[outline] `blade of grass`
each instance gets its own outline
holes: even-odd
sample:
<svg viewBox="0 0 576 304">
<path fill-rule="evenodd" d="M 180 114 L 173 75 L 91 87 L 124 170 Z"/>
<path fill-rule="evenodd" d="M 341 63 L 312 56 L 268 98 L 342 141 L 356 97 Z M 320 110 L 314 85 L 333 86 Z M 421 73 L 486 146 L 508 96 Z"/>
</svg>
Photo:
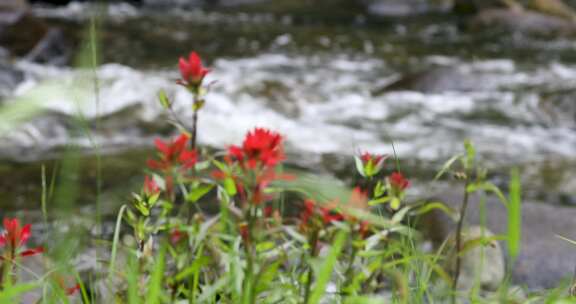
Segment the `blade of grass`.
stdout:
<svg viewBox="0 0 576 304">
<path fill-rule="evenodd" d="M 120 210 L 117 217 L 115 229 L 112 246 L 112 250 L 111 254 L 109 267 L 108 272 L 108 280 L 111 281 L 114 271 L 116 259 L 119 240 L 120 232 L 123 216 L 123 214 L 127 207 L 128 206 L 124 205 L 120 208 Z"/>
<path fill-rule="evenodd" d="M 521 184 L 518 169 L 513 169 L 511 173 L 511 178 L 509 190 L 508 226 L 508 247 L 511 260 L 514 261 L 519 254 L 521 241 L 521 193 Z"/>
<path fill-rule="evenodd" d="M 340 231 L 336 236 L 329 252 L 320 268 L 320 271 L 317 275 L 317 280 L 316 285 L 312 294 L 307 304 L 318 304 L 322 298 L 326 291 L 326 287 L 330 280 L 333 270 L 338 258 L 342 251 L 345 242 L 348 236 L 348 232 L 344 231 Z"/>
<path fill-rule="evenodd" d="M 155 264 L 148 287 L 148 291 L 146 301 L 149 304 L 153 304 L 160 303 L 160 300 L 162 288 L 162 281 L 164 273 L 165 261 L 165 256 L 166 248 L 164 244 L 161 248 L 157 258 L 155 261 Z"/>
</svg>

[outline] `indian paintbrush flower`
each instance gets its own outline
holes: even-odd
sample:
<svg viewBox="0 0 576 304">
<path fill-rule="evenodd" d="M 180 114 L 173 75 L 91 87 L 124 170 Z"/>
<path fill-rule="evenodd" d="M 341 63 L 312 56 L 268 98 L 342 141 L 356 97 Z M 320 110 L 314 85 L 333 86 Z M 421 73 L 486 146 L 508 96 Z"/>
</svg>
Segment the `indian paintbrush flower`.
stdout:
<svg viewBox="0 0 576 304">
<path fill-rule="evenodd" d="M 358 172 L 363 176 L 368 178 L 372 177 L 380 172 L 384 166 L 384 162 L 388 157 L 388 155 L 384 155 L 372 154 L 367 152 L 363 152 L 359 157 L 356 157 L 356 163 Z"/>
<path fill-rule="evenodd" d="M 171 168 L 176 165 L 181 165 L 183 168 L 188 169 L 194 166 L 197 160 L 197 154 L 195 150 L 189 150 L 185 148 L 188 141 L 189 137 L 182 133 L 178 138 L 170 142 L 165 142 L 160 139 L 155 139 L 155 145 L 159 153 L 160 160 L 148 160 L 147 164 L 151 169 L 166 170 Z"/>
<path fill-rule="evenodd" d="M 14 218 L 14 219 L 5 218 L 3 222 L 5 231 L 0 236 L 0 247 L 6 247 L 8 252 L 1 256 L 0 255 L 0 260 L 13 260 L 17 257 L 21 257 L 30 256 L 41 253 L 45 250 L 41 246 L 33 249 L 21 250 L 31 236 L 31 225 L 27 224 L 22 227 L 18 219 Z"/>
<path fill-rule="evenodd" d="M 399 172 L 393 172 L 389 177 L 389 181 L 391 186 L 395 193 L 400 193 L 410 186 L 410 182 Z"/>
<path fill-rule="evenodd" d="M 144 184 L 143 187 L 143 191 L 146 196 L 152 196 L 159 193 L 160 191 L 160 189 L 156 183 L 153 177 L 145 176 Z"/>
<path fill-rule="evenodd" d="M 282 143 L 282 136 L 276 132 L 261 128 L 256 128 L 247 134 L 241 147 L 235 146 L 231 146 L 229 149 L 229 155 L 248 167 L 249 168 L 253 169 L 260 164 L 266 167 L 272 167 L 285 159 Z"/>
<path fill-rule="evenodd" d="M 179 68 L 181 76 L 181 79 L 176 82 L 190 89 L 193 88 L 198 88 L 201 84 L 206 74 L 210 72 L 210 70 L 204 67 L 199 56 L 196 52 L 191 52 L 188 57 L 188 60 L 180 56 L 179 63 Z"/>
</svg>

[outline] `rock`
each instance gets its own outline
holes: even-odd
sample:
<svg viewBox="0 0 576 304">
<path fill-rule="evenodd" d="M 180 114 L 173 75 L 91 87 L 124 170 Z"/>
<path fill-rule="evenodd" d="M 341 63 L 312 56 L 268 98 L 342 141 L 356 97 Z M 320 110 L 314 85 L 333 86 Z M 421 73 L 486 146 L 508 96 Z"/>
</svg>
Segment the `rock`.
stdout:
<svg viewBox="0 0 576 304">
<path fill-rule="evenodd" d="M 534 10 L 542 13 L 567 19 L 567 20 L 576 21 L 576 11 L 568 5 L 560 0 L 532 0 L 529 5 L 530 8 Z"/>
<path fill-rule="evenodd" d="M 391 91 L 416 91 L 426 93 L 439 93 L 449 91 L 456 91 L 465 92 L 487 90 L 493 90 L 498 88 L 499 84 L 495 83 L 494 72 L 476 72 L 472 73 L 455 67 L 447 67 L 441 66 L 406 74 L 394 81 L 378 89 L 374 90 L 373 95 L 379 95 Z"/>
<path fill-rule="evenodd" d="M 22 72 L 16 69 L 5 63 L 1 61 L 2 56 L 0 56 L 0 101 L 4 97 L 10 95 L 19 83 L 23 80 L 24 76 Z"/>
<path fill-rule="evenodd" d="M 26 0 L 3 0 L 0 4 L 0 11 L 7 11 L 24 10 L 28 8 L 28 5 Z"/>
<path fill-rule="evenodd" d="M 461 266 L 458 284 L 458 289 L 463 290 L 470 290 L 478 284 L 484 290 L 492 291 L 496 290 L 504 278 L 505 274 L 505 265 L 504 256 L 501 245 L 496 240 L 491 240 L 465 251 L 461 258 Z M 494 234 L 488 229 L 477 226 L 471 226 L 463 230 L 461 240 L 464 245 L 483 239 L 494 237 Z M 446 268 L 448 273 L 454 276 L 456 265 L 455 232 L 449 236 L 446 248 L 447 258 Z"/>
<path fill-rule="evenodd" d="M 558 287 L 562 280 L 572 278 L 573 270 L 576 265 L 576 246 L 559 238 L 558 235 L 571 239 L 576 239 L 576 208 L 529 202 L 522 202 L 522 234 L 521 251 L 513 267 L 512 279 L 515 284 L 525 285 L 532 289 L 537 289 Z M 422 230 L 435 244 L 441 244 L 455 227 L 454 222 L 447 216 L 438 211 L 434 211 L 423 217 L 421 223 Z M 485 206 L 487 228 L 497 234 L 506 234 L 507 228 L 507 208 L 494 197 L 488 197 Z M 472 195 L 466 217 L 466 222 L 471 225 L 478 225 L 480 221 L 480 215 L 479 200 L 477 196 Z M 444 191 L 436 197 L 453 208 L 458 209 L 463 195 L 452 191 Z"/>
<path fill-rule="evenodd" d="M 13 10 L 0 10 L 0 46 L 6 49 L 15 56 L 24 57 L 31 61 L 61 65 L 67 62 L 71 52 L 66 42 L 62 32 L 58 29 L 49 27 L 41 20 L 35 17 L 25 9 L 15 9 Z M 21 34 L 26 32 L 26 35 Z"/>
<path fill-rule="evenodd" d="M 470 21 L 470 25 L 472 29 L 483 28 L 492 28 L 497 27 L 509 31 L 542 35 L 572 35 L 576 34 L 576 23 L 570 21 L 560 17 L 549 15 L 532 11 L 503 9 L 488 9 L 482 11 Z"/>
<path fill-rule="evenodd" d="M 445 1 L 437 1 L 437 3 L 427 0 L 369 0 L 365 2 L 368 13 L 373 15 L 385 17 L 401 17 L 436 12 L 447 12 L 451 6 Z"/>
</svg>

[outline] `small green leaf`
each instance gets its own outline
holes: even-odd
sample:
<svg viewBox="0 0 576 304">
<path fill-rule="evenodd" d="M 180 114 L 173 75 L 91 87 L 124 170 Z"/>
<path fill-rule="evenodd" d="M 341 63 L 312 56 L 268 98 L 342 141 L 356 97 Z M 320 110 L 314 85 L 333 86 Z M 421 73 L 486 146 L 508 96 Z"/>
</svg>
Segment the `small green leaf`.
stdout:
<svg viewBox="0 0 576 304">
<path fill-rule="evenodd" d="M 369 206 L 373 206 L 386 203 L 390 201 L 392 198 L 388 196 L 387 196 L 373 200 L 370 200 L 368 203 Z"/>
<path fill-rule="evenodd" d="M 355 164 L 357 171 L 361 176 L 366 177 L 366 175 L 364 171 L 364 166 L 363 162 L 359 156 L 354 156 Z"/>
<path fill-rule="evenodd" d="M 400 206 L 401 202 L 399 198 L 397 197 L 393 197 L 390 203 L 390 207 L 394 210 L 398 210 L 398 209 Z"/>
<path fill-rule="evenodd" d="M 262 242 L 258 244 L 257 244 L 256 248 L 257 252 L 261 253 L 272 249 L 276 246 L 275 243 L 271 242 Z"/>
<path fill-rule="evenodd" d="M 214 188 L 214 184 L 202 184 L 193 188 L 190 192 L 187 197 L 187 201 L 194 203 L 196 202 L 208 193 Z"/>
<path fill-rule="evenodd" d="M 235 182 L 231 177 L 227 177 L 224 181 L 224 186 L 227 194 L 231 196 L 233 196 L 237 193 L 237 189 L 235 183 Z"/>
<path fill-rule="evenodd" d="M 205 100 L 200 100 L 196 102 L 193 105 L 193 111 L 198 111 L 203 108 L 204 104 L 205 104 Z"/>
<path fill-rule="evenodd" d="M 454 156 L 444 163 L 444 164 L 441 169 L 436 175 L 433 180 L 437 180 L 445 174 L 451 167 L 453 163 L 457 160 L 463 156 L 460 154 Z"/>
<path fill-rule="evenodd" d="M 158 93 L 158 98 L 162 107 L 166 109 L 169 109 L 171 106 L 172 105 L 165 91 L 166 90 L 160 90 Z"/>
</svg>

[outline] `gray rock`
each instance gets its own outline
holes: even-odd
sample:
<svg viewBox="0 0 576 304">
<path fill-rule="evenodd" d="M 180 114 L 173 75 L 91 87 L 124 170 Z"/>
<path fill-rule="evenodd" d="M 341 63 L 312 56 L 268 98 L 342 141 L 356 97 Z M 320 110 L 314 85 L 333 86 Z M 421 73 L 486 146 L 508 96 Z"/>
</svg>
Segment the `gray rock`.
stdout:
<svg viewBox="0 0 576 304">
<path fill-rule="evenodd" d="M 3 10 L 0 9 L 0 47 L 7 50 L 12 54 L 16 56 L 23 57 L 31 61 L 61 65 L 67 62 L 71 54 L 71 50 L 67 43 L 63 33 L 58 29 L 49 27 L 41 20 L 34 16 L 25 9 Z M 26 32 L 26 35 L 21 34 Z"/>
<path fill-rule="evenodd" d="M 470 290 L 477 284 L 484 290 L 495 291 L 505 277 L 505 262 L 502 248 L 497 241 L 492 240 L 484 244 L 477 245 L 465 251 L 461 258 L 461 266 L 458 284 L 458 289 L 463 290 Z M 462 233 L 462 245 L 479 240 L 483 238 L 492 238 L 494 235 L 489 229 L 478 226 L 472 226 L 465 229 Z M 446 250 L 448 259 L 446 264 L 448 273 L 453 275 L 456 267 L 455 233 L 452 233 L 448 239 Z"/>
<path fill-rule="evenodd" d="M 558 235 L 571 239 L 576 239 L 576 208 L 529 202 L 522 202 L 522 236 L 521 251 L 513 267 L 513 281 L 518 284 L 527 286 L 532 289 L 550 288 L 555 287 L 564 279 L 571 278 L 576 264 L 576 246 L 559 238 Z M 454 223 L 448 216 L 435 211 L 422 218 L 422 229 L 435 244 L 440 244 L 454 228 Z M 507 208 L 495 198 L 489 197 L 486 202 L 485 207 L 487 228 L 497 234 L 507 234 Z M 467 223 L 471 225 L 477 225 L 481 222 L 480 215 L 479 200 L 477 196 L 472 196 L 466 216 Z M 459 208 L 463 195 L 452 190 L 441 194 L 436 197 L 455 209 Z"/>
<path fill-rule="evenodd" d="M 402 17 L 406 16 L 417 15 L 434 12 L 447 12 L 451 6 L 445 1 L 437 1 L 437 3 L 427 0 L 369 0 L 365 1 L 369 14 L 385 17 Z"/>
<path fill-rule="evenodd" d="M 482 11 L 471 20 L 471 29 L 487 27 L 492 28 L 496 27 L 509 31 L 526 33 L 530 34 L 547 35 L 572 35 L 576 34 L 576 23 L 557 16 L 548 15 L 532 11 L 503 9 L 488 9 Z"/>
<path fill-rule="evenodd" d="M 394 81 L 380 88 L 374 90 L 373 95 L 379 95 L 391 91 L 415 91 L 427 93 L 439 93 L 449 91 L 469 92 L 474 91 L 495 90 L 501 85 L 494 76 L 494 72 L 475 72 L 465 71 L 455 67 L 446 67 L 440 66 L 421 71 L 406 74 Z"/>
<path fill-rule="evenodd" d="M 12 67 L 6 63 L 3 63 L 0 55 L 0 98 L 10 95 L 17 85 L 23 80 L 24 76 L 22 72 Z"/>
</svg>

